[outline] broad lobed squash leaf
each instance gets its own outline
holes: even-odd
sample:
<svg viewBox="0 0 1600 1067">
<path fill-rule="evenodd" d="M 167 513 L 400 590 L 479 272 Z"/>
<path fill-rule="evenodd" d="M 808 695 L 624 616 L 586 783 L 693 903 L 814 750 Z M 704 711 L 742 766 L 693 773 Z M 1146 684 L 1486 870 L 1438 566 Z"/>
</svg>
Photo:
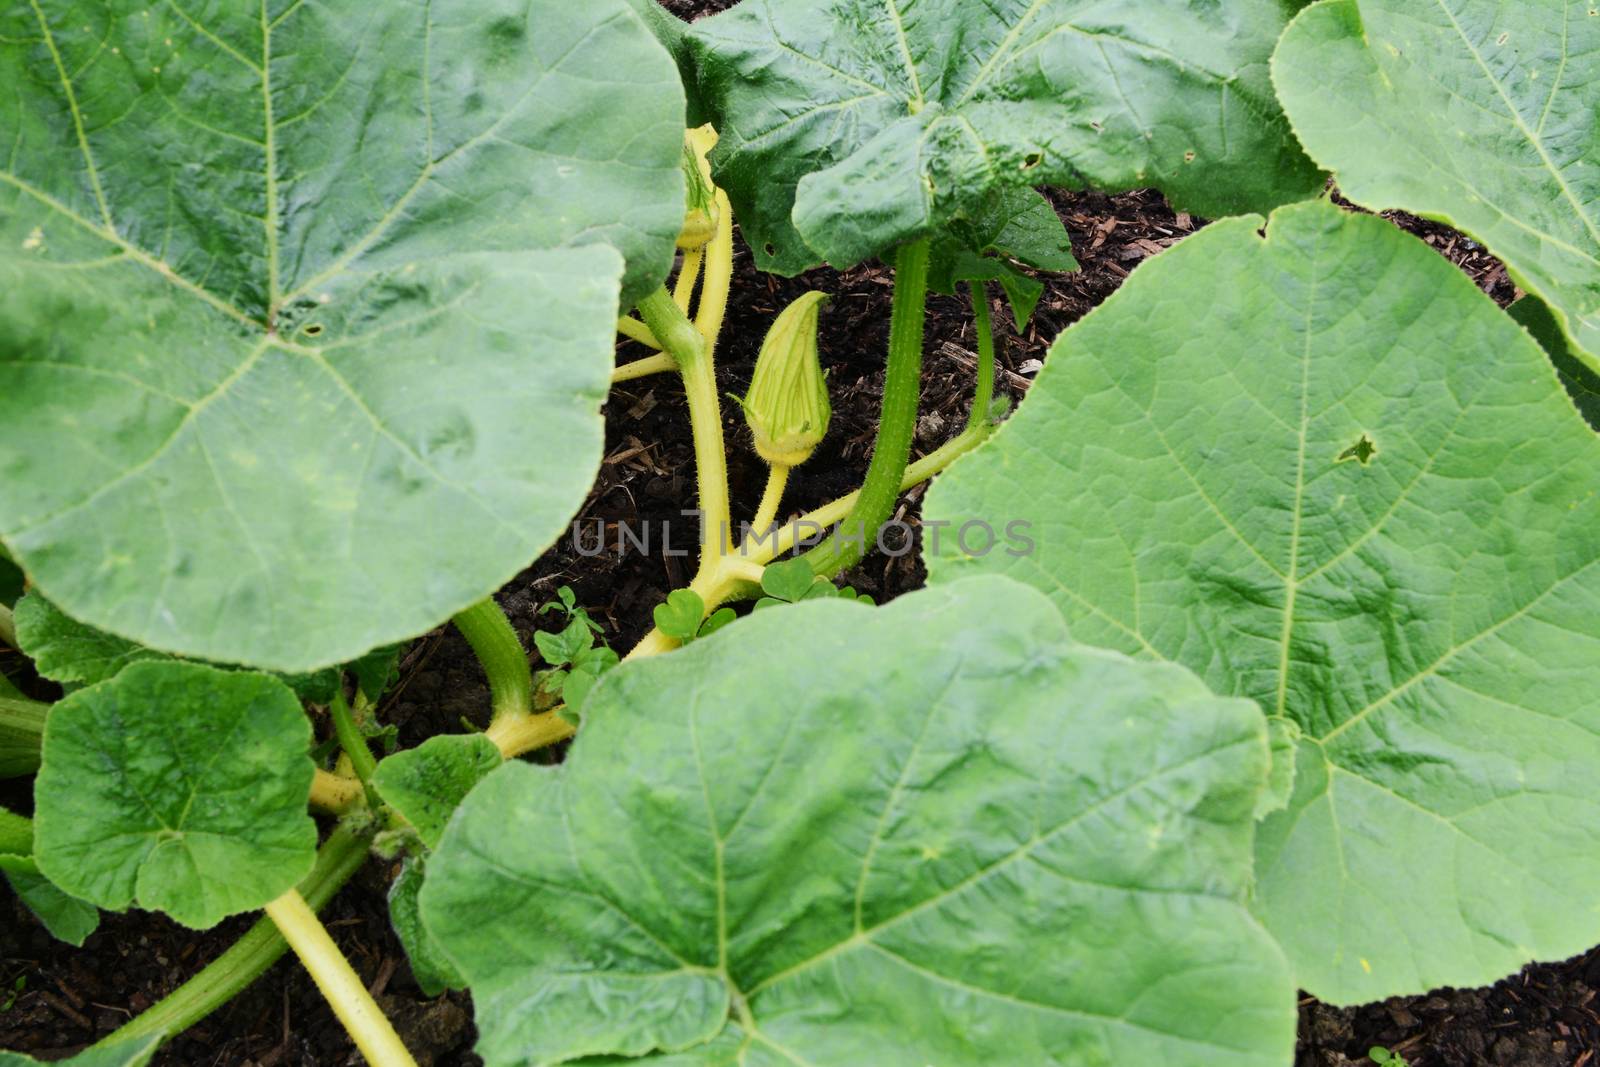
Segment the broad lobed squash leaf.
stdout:
<svg viewBox="0 0 1600 1067">
<path fill-rule="evenodd" d="M 1342 193 L 1372 210 L 1397 208 L 1439 220 L 1474 236 L 1502 260 L 1519 283 L 1547 301 L 1590 370 L 1600 372 L 1600 77 L 1600 8 L 1582 0 L 1326 0 L 1304 9 L 1285 33 L 1273 61 L 1273 78 L 1296 132 L 1313 158 L 1335 172 Z"/>
<path fill-rule="evenodd" d="M 147 3 L 68 1 L 9 5 L 0 15 L 0 139 L 9 148 L 0 171 L 0 538 L 40 589 L 72 617 L 154 649 L 293 672 L 322 667 L 423 631 L 503 584 L 548 545 L 587 492 L 597 467 L 618 300 L 633 300 L 665 277 L 682 216 L 683 95 L 674 63 L 624 1 L 389 4 L 361 0 Z"/>
<path fill-rule="evenodd" d="M 729 11 L 693 24 L 688 41 L 696 54 L 699 91 L 722 136 L 712 160 L 761 268 L 791 275 L 824 261 L 843 268 L 973 215 L 996 189 L 1048 185 L 1115 190 L 1155 186 L 1181 207 L 1209 216 L 1269 208 L 1311 194 L 1322 180 L 1290 133 L 1268 81 L 1268 58 L 1292 10 L 1281 0 L 1113 0 L 918 0 L 746 0 Z"/>
<path fill-rule="evenodd" d="M 986 578 L 901 597 L 881 610 L 831 597 L 752 615 L 670 656 L 623 664 L 594 691 L 568 761 L 556 768 L 510 762 L 482 781 L 449 824 L 420 896 L 424 924 L 473 988 L 483 1058 L 493 1067 L 569 1062 L 703 1065 L 1022 1064 L 1285 1065 L 1294 1046 L 1294 992 L 1281 953 L 1245 910 L 1256 809 L 1270 772 L 1266 720 L 1250 702 L 1213 696 L 1190 672 L 1077 645 L 1046 598 L 1009 580 Z"/>
<path fill-rule="evenodd" d="M 273 677 L 178 662 L 137 662 L 112 679 L 80 690 L 54 706 L 46 723 L 42 765 L 35 783 L 35 857 L 43 874 L 67 893 L 113 911 L 133 905 L 165 912 L 186 926 L 205 929 L 229 915 L 263 906 L 292 887 L 312 868 L 317 842 L 316 828 L 306 809 L 313 773 L 310 724 L 293 692 Z"/>
<path fill-rule="evenodd" d="M 1534 958 L 1561 958 L 1600 941 L 1600 797 L 1592 770 L 1600 764 L 1600 440 L 1579 418 L 1540 348 L 1450 263 L 1385 221 L 1314 202 L 1277 210 L 1262 237 L 1255 216 L 1218 222 L 1139 268 L 1117 294 L 1061 336 L 1017 416 L 932 488 L 924 511 L 930 521 L 1029 521 L 1037 549 L 1029 556 L 962 557 L 952 544 L 928 563 L 934 584 L 979 572 L 1005 572 L 1049 594 L 1081 639 L 1193 668 L 1218 692 L 1249 697 L 1299 726 L 1297 772 L 1286 808 L 1264 821 L 1258 843 L 1255 909 L 1287 950 L 1301 986 L 1325 1000 L 1348 1003 L 1496 980 Z"/>
</svg>

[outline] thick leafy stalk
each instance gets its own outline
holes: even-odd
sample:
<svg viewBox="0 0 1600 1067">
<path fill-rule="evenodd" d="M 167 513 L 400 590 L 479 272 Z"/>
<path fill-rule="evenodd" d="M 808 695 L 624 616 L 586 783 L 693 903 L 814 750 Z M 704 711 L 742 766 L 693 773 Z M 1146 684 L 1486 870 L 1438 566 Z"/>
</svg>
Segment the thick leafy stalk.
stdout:
<svg viewBox="0 0 1600 1067">
<path fill-rule="evenodd" d="M 353 770 L 361 783 L 366 784 L 376 770 L 377 764 L 365 737 L 353 719 L 349 706 L 342 692 L 336 692 L 329 708 L 336 736 L 341 748 L 349 758 Z"/>
<path fill-rule="evenodd" d="M 687 315 L 689 310 L 695 286 L 699 279 L 702 264 L 705 257 L 703 249 L 696 249 L 686 253 L 673 292 L 674 300 Z"/>
<path fill-rule="evenodd" d="M 291 890 L 266 906 L 266 913 L 296 953 L 371 1067 L 415 1067 L 414 1060 L 353 969 L 307 902 L 297 890 Z"/>
<path fill-rule="evenodd" d="M 8 605 L 0 604 L 0 642 L 13 648 L 19 648 L 12 609 Z"/>
<path fill-rule="evenodd" d="M 890 515 L 909 461 L 919 403 L 929 252 L 929 243 L 925 239 L 901 248 L 897 258 L 888 359 L 878 435 L 865 481 L 849 514 L 824 543 L 805 555 L 817 574 L 830 578 L 858 562 L 865 555 L 866 547 Z"/>
<path fill-rule="evenodd" d="M 26 856 L 32 854 L 33 836 L 31 820 L 0 807 L 0 854 L 21 855 Z"/>
<path fill-rule="evenodd" d="M 730 552 L 730 517 L 725 448 L 711 342 L 695 327 L 663 287 L 640 302 L 639 310 L 668 353 L 676 359 L 688 399 L 695 451 L 702 528 L 699 570 L 704 574 Z M 713 272 L 717 256 L 707 262 L 707 286 L 702 298 L 702 317 L 713 294 Z M 714 322 L 720 326 L 720 312 Z"/>
<path fill-rule="evenodd" d="M 995 341 L 987 292 L 986 283 L 980 281 L 969 283 L 978 347 L 978 359 L 976 390 L 967 425 L 969 429 L 987 420 L 992 406 L 996 363 Z"/>
<path fill-rule="evenodd" d="M 103 1047 L 152 1034 L 174 1035 L 192 1026 L 245 989 L 283 954 L 288 945 L 271 919 L 263 918 L 252 926 L 232 947 L 169 995 L 98 1043 Z M 297 888 L 310 908 L 321 909 L 363 864 L 371 834 L 342 825 L 336 828 L 319 850 L 315 866 Z"/>
<path fill-rule="evenodd" d="M 45 721 L 50 709 L 50 705 L 22 698 L 0 696 L 0 778 L 14 777 L 29 774 L 38 769 Z"/>
<path fill-rule="evenodd" d="M 493 718 L 531 714 L 533 698 L 533 682 L 527 654 L 504 612 L 491 596 L 454 616 L 453 622 L 467 640 L 486 672 L 490 688 Z"/>
<path fill-rule="evenodd" d="M 318 768 L 314 777 L 308 802 L 313 809 L 332 815 L 343 815 L 363 805 L 367 801 L 363 784 L 359 779 L 343 774 L 337 774 Z"/>
</svg>

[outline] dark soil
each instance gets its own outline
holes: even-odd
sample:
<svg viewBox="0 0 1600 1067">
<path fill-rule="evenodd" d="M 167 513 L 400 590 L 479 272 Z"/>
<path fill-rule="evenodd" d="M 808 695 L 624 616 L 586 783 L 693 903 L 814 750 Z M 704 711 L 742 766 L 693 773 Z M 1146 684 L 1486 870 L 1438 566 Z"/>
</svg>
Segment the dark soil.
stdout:
<svg viewBox="0 0 1600 1067">
<path fill-rule="evenodd" d="M 680 388 L 665 375 L 618 387 L 608 407 L 606 459 L 579 521 L 649 526 L 657 535 L 650 552 L 617 553 L 614 532 L 603 555 L 585 558 L 567 537 L 503 591 L 500 599 L 524 638 L 552 619 L 536 611 L 564 583 L 603 625 L 613 646 L 626 650 L 649 629 L 651 607 L 689 579 L 692 559 L 666 554 L 659 540 L 667 522 L 674 552 L 692 547 L 695 527 L 681 512 L 694 504 L 693 452 Z M 1566 963 L 1535 966 L 1489 989 L 1440 993 L 1354 1009 L 1332 1009 L 1308 998 L 1302 1003 L 1298 1067 L 1338 1067 L 1368 1063 L 1367 1050 L 1377 1044 L 1399 1052 L 1415 1067 L 1600 1067 L 1599 950 Z M 225 948 L 250 922 L 242 917 L 200 934 L 149 913 L 109 914 L 81 950 L 53 941 L 8 890 L 0 890 L 0 1047 L 51 1059 L 77 1052 L 171 990 Z M 824 314 L 821 344 L 836 408 L 829 438 L 793 480 L 786 506 L 797 514 L 855 488 L 867 463 L 881 387 L 892 276 L 880 265 L 783 279 L 757 274 L 741 249 L 720 358 L 721 391 L 742 394 L 767 323 L 790 299 L 813 287 L 836 297 Z M 1073 236 L 1082 272 L 1048 280 L 1048 290 L 1025 334 L 1014 335 L 1008 308 L 995 303 L 1001 368 L 996 391 L 1020 399 L 1054 336 L 1112 293 L 1135 266 L 1204 223 L 1172 212 L 1155 192 L 1120 195 L 1051 194 Z M 166 1045 L 156 1062 L 167 1067 L 308 1067 L 362 1062 L 305 974 L 289 957 L 221 1011 Z M 430 1000 L 419 991 L 387 919 L 386 890 L 395 867 L 381 861 L 370 863 L 325 911 L 323 919 L 423 1065 L 475 1065 L 469 998 L 461 993 Z M 464 641 L 447 628 L 416 641 L 403 656 L 400 683 L 381 708 L 381 720 L 397 725 L 402 746 L 485 721 L 489 698 L 481 673 Z M 965 298 L 933 297 L 929 308 L 919 452 L 928 452 L 960 429 L 968 409 L 976 348 Z M 1436 225 L 1400 217 L 1396 222 L 1427 240 L 1503 304 L 1516 295 L 1503 267 L 1468 239 Z M 724 412 L 735 515 L 752 513 L 764 481 L 765 468 L 750 449 L 735 406 Z M 847 580 L 882 601 L 921 586 L 924 576 L 915 552 L 869 557 Z M 731 0 L 663 0 L 685 16 L 730 6 Z M 0 803 L 27 810 L 25 785 L 0 783 Z M 914 526 L 921 493 L 910 493 L 899 516 Z M 619 362 L 644 355 L 638 345 L 624 345 Z"/>
</svg>

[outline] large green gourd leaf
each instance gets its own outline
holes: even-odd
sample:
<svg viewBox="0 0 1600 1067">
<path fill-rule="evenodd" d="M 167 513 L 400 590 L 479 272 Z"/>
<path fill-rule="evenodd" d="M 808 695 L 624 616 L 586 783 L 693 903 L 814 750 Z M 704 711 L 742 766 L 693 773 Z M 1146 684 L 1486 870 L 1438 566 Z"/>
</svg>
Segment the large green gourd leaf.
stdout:
<svg viewBox="0 0 1600 1067">
<path fill-rule="evenodd" d="M 81 690 L 54 706 L 45 729 L 42 766 L 35 784 L 35 857 L 43 874 L 67 893 L 108 909 L 121 910 L 132 904 L 165 912 L 190 927 L 205 928 L 232 914 L 262 906 L 294 886 L 314 863 L 317 833 L 306 807 L 314 770 L 309 723 L 293 693 L 277 679 L 260 674 L 222 671 L 197 664 L 146 661 L 129 665 L 112 680 Z"/>
<path fill-rule="evenodd" d="M 24 2 L 0 12 L 0 307 L 0 538 L 41 589 L 73 617 L 155 649 L 285 670 L 318 668 L 423 630 L 495 589 L 544 549 L 582 499 L 597 466 L 616 306 L 663 278 L 682 217 L 682 95 L 673 63 L 622 0 L 401 4 L 343 0 Z"/>
<path fill-rule="evenodd" d="M 988 1067 L 994 1064 L 1284 1065 L 1293 1052 L 1293 996 L 1282 957 L 1244 909 L 1255 809 L 1270 764 L 1265 720 L 1249 702 L 1216 698 L 1187 671 L 1076 645 L 1046 598 L 1006 579 L 984 579 L 905 597 L 882 609 L 828 599 L 755 615 L 671 656 L 622 666 L 595 688 L 569 761 L 557 768 L 508 763 L 471 792 L 433 857 L 421 898 L 424 923 L 472 985 L 483 1055 L 490 1066 L 557 1063 L 588 1055 L 642 1056 L 647 1064 Z"/>
<path fill-rule="evenodd" d="M 1306 9 L 1287 30 L 1273 61 L 1273 78 L 1298 135 L 1316 161 L 1335 171 L 1342 193 L 1370 209 L 1402 209 L 1442 221 L 1474 235 L 1503 260 L 1521 285 L 1538 294 L 1552 307 L 1592 371 L 1600 371 L 1600 77 L 1600 9 L 1585 0 L 1325 0 Z"/>
<path fill-rule="evenodd" d="M 728 12 L 693 24 L 689 39 L 697 54 L 700 93 L 722 136 L 713 159 L 719 183 L 729 191 L 759 267 L 792 275 L 820 261 L 847 266 L 978 211 L 990 193 L 1003 186 L 1158 187 L 1176 204 L 1207 216 L 1267 209 L 1314 192 L 1321 179 L 1288 130 L 1268 78 L 1267 62 L 1291 10 L 1283 0 L 919 0 L 746 0 Z"/>
<path fill-rule="evenodd" d="M 1600 442 L 1577 415 L 1540 348 L 1448 262 L 1386 222 L 1316 202 L 1278 210 L 1262 239 L 1258 217 L 1221 221 L 1141 267 L 1116 295 L 1062 336 L 1016 418 L 933 488 L 925 509 L 930 521 L 1030 522 L 1031 553 L 962 558 L 952 545 L 928 564 L 935 583 L 978 571 L 1004 571 L 1049 593 L 1081 639 L 1191 666 L 1217 691 L 1249 697 L 1299 725 L 1298 771 L 1287 809 L 1266 819 L 1258 846 L 1256 909 L 1287 949 L 1303 987 L 1333 1002 L 1357 1002 L 1444 985 L 1482 985 L 1533 958 L 1559 958 L 1600 941 L 1600 636 Z"/>
</svg>

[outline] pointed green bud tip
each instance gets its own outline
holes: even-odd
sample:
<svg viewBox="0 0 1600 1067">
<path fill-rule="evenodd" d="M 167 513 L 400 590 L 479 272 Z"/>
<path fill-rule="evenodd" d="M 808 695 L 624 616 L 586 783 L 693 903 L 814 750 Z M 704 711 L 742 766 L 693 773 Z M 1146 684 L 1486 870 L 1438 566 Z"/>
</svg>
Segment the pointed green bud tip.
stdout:
<svg viewBox="0 0 1600 1067">
<path fill-rule="evenodd" d="M 758 454 L 770 464 L 795 467 L 807 460 L 826 434 L 831 413 L 826 381 L 818 356 L 818 322 L 821 305 L 829 299 L 825 293 L 811 291 L 796 299 L 776 318 L 762 345 L 748 392 L 742 403 Z"/>
<path fill-rule="evenodd" d="M 682 162 L 686 191 L 684 222 L 676 243 L 681 250 L 691 250 L 703 247 L 716 235 L 720 222 L 720 213 L 716 200 L 708 156 L 717 139 L 715 132 L 710 126 L 686 131 Z"/>
</svg>

